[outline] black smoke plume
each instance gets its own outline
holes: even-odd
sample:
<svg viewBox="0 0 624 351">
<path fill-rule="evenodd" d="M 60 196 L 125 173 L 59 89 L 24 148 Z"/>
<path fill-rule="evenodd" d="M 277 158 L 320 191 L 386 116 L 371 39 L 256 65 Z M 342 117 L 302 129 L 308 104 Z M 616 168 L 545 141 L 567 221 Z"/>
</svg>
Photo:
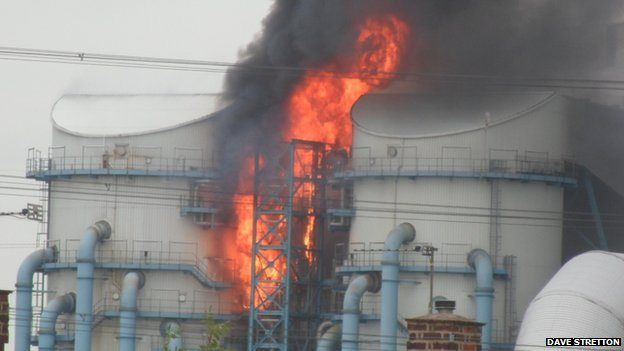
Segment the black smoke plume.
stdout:
<svg viewBox="0 0 624 351">
<path fill-rule="evenodd" d="M 239 62 L 242 67 L 231 69 L 226 76 L 223 99 L 225 103 L 231 104 L 231 110 L 220 133 L 225 152 L 226 174 L 237 174 L 245 147 L 255 148 L 279 141 L 279 129 L 283 122 L 282 105 L 305 68 L 318 68 L 329 61 L 338 62 L 352 50 L 358 22 L 367 16 L 382 13 L 395 13 L 412 26 L 412 44 L 405 71 L 433 74 L 473 74 L 518 77 L 526 76 L 551 78 L 565 75 L 581 76 L 594 65 L 605 63 L 613 53 L 609 37 L 617 36 L 609 25 L 613 19 L 624 8 L 622 0 L 336 0 L 276 0 L 270 12 L 263 22 L 263 29 L 259 36 L 241 52 Z M 406 75 L 398 78 L 407 81 L 417 80 L 416 76 Z"/>
</svg>

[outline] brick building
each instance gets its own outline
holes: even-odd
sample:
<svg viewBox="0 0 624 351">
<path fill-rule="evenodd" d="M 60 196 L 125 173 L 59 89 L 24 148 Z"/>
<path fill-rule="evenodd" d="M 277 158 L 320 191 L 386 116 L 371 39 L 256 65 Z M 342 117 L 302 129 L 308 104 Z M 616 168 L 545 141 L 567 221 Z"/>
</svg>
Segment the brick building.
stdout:
<svg viewBox="0 0 624 351">
<path fill-rule="evenodd" d="M 9 339 L 8 327 L 9 323 L 9 307 L 8 296 L 13 292 L 8 290 L 0 290 L 0 351 L 5 351 L 5 344 L 8 343 Z"/>
<path fill-rule="evenodd" d="M 438 313 L 430 314 L 410 319 L 406 319 L 409 333 L 409 339 L 407 343 L 407 350 L 462 351 L 481 351 L 481 329 L 484 324 L 475 321 L 452 313 L 455 306 L 455 301 L 436 301 L 436 307 Z"/>
</svg>

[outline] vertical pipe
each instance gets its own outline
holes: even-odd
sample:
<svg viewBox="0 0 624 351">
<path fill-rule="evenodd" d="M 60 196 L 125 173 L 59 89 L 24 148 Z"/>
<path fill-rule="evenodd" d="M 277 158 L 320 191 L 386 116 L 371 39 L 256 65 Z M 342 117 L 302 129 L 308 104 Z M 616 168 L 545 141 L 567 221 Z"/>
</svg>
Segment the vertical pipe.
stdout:
<svg viewBox="0 0 624 351">
<path fill-rule="evenodd" d="M 120 306 L 119 335 L 119 351 L 134 351 L 136 346 L 136 325 L 137 301 L 138 291 L 144 286 L 145 278 L 141 272 L 128 272 L 124 277 L 122 287 Z"/>
<path fill-rule="evenodd" d="M 494 294 L 493 283 L 493 268 L 490 256 L 484 249 L 473 249 L 468 256 L 468 263 L 476 272 L 476 277 L 475 298 L 477 307 L 476 318 L 477 321 L 485 324 L 482 329 L 482 351 L 489 351 L 491 343 L 492 319 Z"/>
<path fill-rule="evenodd" d="M 42 267 L 44 263 L 53 261 L 56 257 L 56 248 L 52 247 L 35 251 L 26 257 L 19 267 L 16 284 L 16 295 L 15 340 L 15 351 L 26 351 L 30 349 L 32 311 L 33 274 Z"/>
<path fill-rule="evenodd" d="M 39 341 L 38 346 L 40 351 L 55 351 L 55 339 L 56 335 L 55 328 L 57 319 L 60 314 L 67 313 L 73 313 L 75 309 L 75 305 L 76 295 L 73 293 L 69 293 L 55 298 L 49 302 L 42 312 L 39 330 L 38 332 L 39 336 Z"/>
<path fill-rule="evenodd" d="M 332 324 L 330 321 L 328 326 L 324 323 L 320 326 L 317 335 L 317 346 L 316 351 L 332 351 L 336 350 L 340 342 L 341 335 L 342 331 L 342 326 L 339 324 Z"/>
<path fill-rule="evenodd" d="M 397 338 L 398 292 L 399 270 L 400 263 L 398 250 L 400 246 L 412 242 L 415 238 L 415 229 L 410 223 L 402 223 L 391 231 L 386 238 L 384 246 L 384 252 L 382 258 L 381 316 L 380 339 L 380 350 L 385 351 L 396 351 L 397 345 Z"/>
<path fill-rule="evenodd" d="M 77 264 L 77 293 L 75 323 L 75 334 L 74 349 L 82 351 L 91 351 L 91 333 L 93 317 L 93 287 L 95 256 L 95 252 L 96 244 L 110 238 L 111 232 L 111 227 L 109 223 L 105 221 L 98 221 L 87 229 L 81 240 L 76 260 Z"/>
<path fill-rule="evenodd" d="M 161 331 L 161 335 L 168 341 L 167 346 L 163 351 L 179 351 L 183 349 L 182 331 L 179 323 L 175 321 L 169 320 L 165 320 L 161 325 L 160 329 Z"/>
<path fill-rule="evenodd" d="M 354 277 L 349 284 L 345 294 L 343 303 L 342 328 L 342 351 L 356 351 L 360 348 L 358 344 L 359 330 L 360 304 L 362 296 L 366 291 L 375 292 L 379 290 L 379 276 L 370 273 L 369 274 L 359 275 Z"/>
</svg>

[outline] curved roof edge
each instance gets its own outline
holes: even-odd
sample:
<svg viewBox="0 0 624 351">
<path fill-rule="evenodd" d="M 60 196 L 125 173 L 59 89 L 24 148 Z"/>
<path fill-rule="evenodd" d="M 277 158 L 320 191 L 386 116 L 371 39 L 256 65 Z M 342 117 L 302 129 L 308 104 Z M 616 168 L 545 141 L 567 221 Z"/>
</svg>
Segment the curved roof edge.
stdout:
<svg viewBox="0 0 624 351">
<path fill-rule="evenodd" d="M 53 105 L 50 114 L 50 120 L 54 129 L 58 130 L 71 135 L 82 137 L 120 137 L 144 135 L 157 133 L 172 130 L 204 121 L 220 115 L 224 110 L 228 109 L 230 105 L 220 106 L 219 101 L 220 94 L 110 94 L 97 95 L 87 94 L 66 94 L 57 99 Z M 158 125 L 144 129 L 116 132 L 111 132 L 97 133 L 77 130 L 66 125 L 66 123 L 59 122 L 55 114 L 59 105 L 66 99 L 79 99 L 118 100 L 130 99 L 147 100 L 167 99 L 171 100 L 176 99 L 181 107 L 184 100 L 195 100 L 195 104 L 205 99 L 206 103 L 199 104 L 192 107 L 192 112 L 186 111 L 186 118 L 178 120 L 172 119 L 173 122 L 162 122 Z M 134 129 L 138 129 L 135 125 Z"/>
<path fill-rule="evenodd" d="M 354 118 L 353 111 L 359 103 L 366 95 L 362 95 L 351 108 L 351 120 L 354 126 L 363 132 L 370 135 L 398 139 L 422 139 L 449 136 L 472 132 L 485 129 L 486 125 L 480 125 L 476 127 L 463 128 L 461 129 L 445 132 L 437 133 L 430 133 L 418 135 L 399 135 L 375 131 L 368 128 L 363 125 Z M 559 95 L 553 91 L 533 91 L 532 93 L 543 93 L 545 97 L 534 103 L 529 105 L 525 108 L 516 112 L 510 114 L 488 124 L 487 128 L 489 128 L 503 124 L 519 118 L 532 112 L 547 104 Z M 514 94 L 514 92 L 504 92 L 507 94 Z M 377 95 L 386 95 L 382 93 Z M 403 95 L 411 95 L 409 94 L 400 94 Z"/>
</svg>

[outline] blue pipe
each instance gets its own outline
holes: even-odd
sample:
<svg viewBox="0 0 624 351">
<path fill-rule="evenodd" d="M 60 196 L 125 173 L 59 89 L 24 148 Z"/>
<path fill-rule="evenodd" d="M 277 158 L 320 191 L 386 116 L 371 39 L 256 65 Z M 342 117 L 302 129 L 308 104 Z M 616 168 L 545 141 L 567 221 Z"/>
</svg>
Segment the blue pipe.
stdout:
<svg viewBox="0 0 624 351">
<path fill-rule="evenodd" d="M 68 313 L 73 313 L 75 309 L 75 305 L 76 295 L 73 293 L 69 293 L 55 298 L 49 302 L 42 312 L 39 330 L 39 342 L 38 346 L 40 351 L 55 351 L 55 341 L 56 334 L 55 329 L 57 318 L 59 314 Z"/>
<path fill-rule="evenodd" d="M 328 321 L 328 324 L 323 323 L 319 328 L 317 335 L 317 346 L 316 351 L 332 351 L 336 350 L 341 338 L 342 328 L 341 324 L 334 324 Z"/>
<path fill-rule="evenodd" d="M 171 320 L 165 320 L 161 325 L 161 335 L 166 339 L 168 339 L 168 345 L 166 349 L 163 349 L 163 351 L 178 351 L 183 349 L 182 332 L 180 324 L 175 321 Z"/>
<path fill-rule="evenodd" d="M 44 263 L 54 261 L 56 257 L 56 247 L 51 247 L 35 251 L 26 257 L 19 267 L 16 284 L 16 301 L 15 334 L 15 351 L 25 351 L 30 350 L 32 312 L 33 274 L 40 269 Z"/>
<path fill-rule="evenodd" d="M 489 254 L 484 249 L 473 249 L 468 256 L 468 263 L 476 272 L 476 277 L 475 298 L 477 307 L 476 320 L 484 325 L 482 329 L 482 350 L 486 351 L 490 350 L 491 340 L 492 318 L 494 293 L 493 282 L 493 265 Z"/>
<path fill-rule="evenodd" d="M 410 223 L 402 223 L 391 231 L 386 238 L 384 246 L 384 251 L 381 262 L 382 268 L 381 307 L 380 336 L 380 350 L 385 351 L 396 351 L 397 347 L 397 336 L 398 326 L 397 322 L 398 306 L 398 296 L 399 274 L 400 263 L 399 258 L 399 247 L 415 240 L 415 229 Z"/>
<path fill-rule="evenodd" d="M 98 221 L 87 229 L 81 240 L 76 260 L 77 264 L 77 292 L 75 322 L 75 334 L 74 349 L 82 351 L 91 351 L 91 333 L 93 318 L 93 289 L 95 254 L 96 244 L 110 238 L 111 232 L 111 227 L 109 223 L 105 221 Z"/>
<path fill-rule="evenodd" d="M 136 346 L 136 325 L 137 301 L 138 291 L 144 286 L 145 278 L 142 273 L 132 271 L 125 274 L 124 279 L 123 278 L 120 306 L 119 335 L 119 351 L 134 351 Z"/>
<path fill-rule="evenodd" d="M 366 291 L 373 292 L 378 292 L 380 287 L 378 275 L 371 273 L 360 275 L 354 277 L 349 284 L 345 294 L 343 302 L 342 327 L 342 351 L 357 351 L 359 348 L 358 344 L 359 330 L 360 302 L 363 295 Z"/>
</svg>

